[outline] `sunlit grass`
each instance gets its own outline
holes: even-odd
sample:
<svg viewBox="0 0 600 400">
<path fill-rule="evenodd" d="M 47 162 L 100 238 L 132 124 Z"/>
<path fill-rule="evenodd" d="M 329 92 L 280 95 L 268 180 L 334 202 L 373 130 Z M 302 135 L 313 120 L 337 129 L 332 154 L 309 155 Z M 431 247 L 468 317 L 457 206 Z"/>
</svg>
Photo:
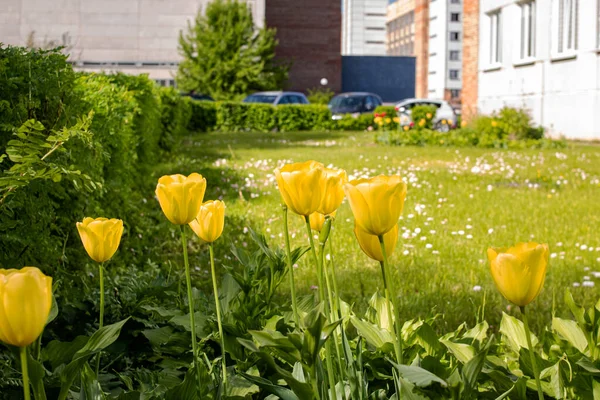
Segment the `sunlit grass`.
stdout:
<svg viewBox="0 0 600 400">
<path fill-rule="evenodd" d="M 220 182 L 209 182 L 213 194 L 227 199 L 227 213 L 264 232 L 273 244 L 283 246 L 280 200 L 272 170 L 282 163 L 312 159 L 346 169 L 350 177 L 400 173 L 408 182 L 408 195 L 400 226 L 401 239 L 391 260 L 401 292 L 402 316 L 406 318 L 439 314 L 438 327 L 445 329 L 455 327 L 464 321 L 475 322 L 485 295 L 485 316 L 493 324 L 499 322 L 502 311 L 511 312 L 507 302 L 496 292 L 489 271 L 485 253 L 488 246 L 507 246 L 519 241 L 535 241 L 548 243 L 552 254 L 544 291 L 531 308 L 537 321 L 549 322 L 555 303 L 558 314 L 567 314 L 562 300 L 565 288 L 570 288 L 578 299 L 588 305 L 597 301 L 600 282 L 600 201 L 600 147 L 575 145 L 563 150 L 509 150 L 397 147 L 375 146 L 369 133 L 269 134 L 240 133 L 196 135 L 185 144 L 185 156 L 222 171 Z M 352 215 L 346 201 L 339 210 L 331 238 L 342 298 L 361 310 L 374 291 L 383 288 L 379 266 L 363 254 L 354 239 Z M 318 280 L 307 257 L 297 268 L 296 277 L 300 293 L 309 293 Z M 291 229 L 294 245 L 307 244 L 306 228 L 299 217 L 292 217 Z M 242 234 L 235 240 L 239 246 L 250 240 L 241 226 Z M 235 180 L 227 177 L 232 171 L 238 176 Z"/>
</svg>

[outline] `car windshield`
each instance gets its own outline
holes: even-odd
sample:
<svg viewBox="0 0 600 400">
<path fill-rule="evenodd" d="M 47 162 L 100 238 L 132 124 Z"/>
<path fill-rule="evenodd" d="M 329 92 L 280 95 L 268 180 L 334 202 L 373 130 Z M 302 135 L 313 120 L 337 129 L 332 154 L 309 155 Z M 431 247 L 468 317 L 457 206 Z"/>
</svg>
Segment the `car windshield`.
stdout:
<svg viewBox="0 0 600 400">
<path fill-rule="evenodd" d="M 331 108 L 357 109 L 361 107 L 363 99 L 363 97 L 353 96 L 355 97 L 337 96 L 332 99 L 330 103 Z"/>
<path fill-rule="evenodd" d="M 260 95 L 256 94 L 258 95 L 251 95 L 246 98 L 245 98 L 243 102 L 248 103 L 262 103 L 273 104 L 275 101 L 277 97 L 276 95 Z"/>
</svg>

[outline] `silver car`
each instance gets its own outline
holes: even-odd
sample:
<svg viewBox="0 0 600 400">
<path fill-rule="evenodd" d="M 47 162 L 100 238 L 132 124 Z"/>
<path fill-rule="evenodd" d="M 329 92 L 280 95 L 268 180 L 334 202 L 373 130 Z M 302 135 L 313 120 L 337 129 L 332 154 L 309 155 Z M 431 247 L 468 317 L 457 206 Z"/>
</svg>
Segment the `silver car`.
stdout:
<svg viewBox="0 0 600 400">
<path fill-rule="evenodd" d="M 406 99 L 394 105 L 400 119 L 400 126 L 409 125 L 413 123 L 411 115 L 411 109 L 416 106 L 435 106 L 437 109 L 436 113 L 432 121 L 434 129 L 442 132 L 446 132 L 457 126 L 457 115 L 449 103 L 443 100 L 423 99 Z"/>
<path fill-rule="evenodd" d="M 266 92 L 258 92 L 250 95 L 245 98 L 242 102 L 249 103 L 259 103 L 276 105 L 287 104 L 309 104 L 308 100 L 304 94 L 299 92 L 270 91 Z"/>
</svg>

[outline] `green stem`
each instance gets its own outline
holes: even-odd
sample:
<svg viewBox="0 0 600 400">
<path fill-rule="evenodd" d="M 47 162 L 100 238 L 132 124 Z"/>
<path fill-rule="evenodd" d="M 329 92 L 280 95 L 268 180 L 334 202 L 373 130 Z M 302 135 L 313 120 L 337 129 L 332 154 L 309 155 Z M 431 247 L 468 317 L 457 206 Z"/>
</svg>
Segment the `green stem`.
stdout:
<svg viewBox="0 0 600 400">
<path fill-rule="evenodd" d="M 335 304 L 333 298 L 328 272 L 324 261 L 325 243 L 320 243 L 320 250 L 321 262 L 323 267 L 329 303 L 330 303 L 332 310 L 330 314 L 329 322 L 333 323 L 338 315 L 335 309 Z M 337 329 L 333 331 L 333 339 L 335 347 L 336 354 L 338 366 L 340 372 L 340 376 L 344 376 L 344 372 L 343 365 L 341 359 L 341 351 L 339 345 Z"/>
<path fill-rule="evenodd" d="M 324 301 L 325 315 L 328 321 L 330 317 L 328 302 L 325 298 L 323 280 L 323 270 L 322 265 L 317 256 L 316 249 L 310 224 L 309 216 L 305 216 L 306 227 L 313 256 L 313 260 L 317 266 L 317 270 L 319 290 L 319 301 Z M 331 399 L 336 399 L 335 388 L 335 380 L 334 375 L 330 341 L 327 341 L 325 348 L 325 358 L 329 383 L 329 387 L 331 394 Z"/>
<path fill-rule="evenodd" d="M 99 329 L 103 328 L 104 324 L 104 314 L 105 302 L 104 297 L 105 293 L 104 286 L 104 263 L 99 263 L 99 270 L 100 292 L 100 308 L 99 325 Z M 101 352 L 96 355 L 96 363 L 95 367 L 96 377 L 98 377 L 100 364 Z"/>
<path fill-rule="evenodd" d="M 195 322 L 194 314 L 195 310 L 192 290 L 190 269 L 188 257 L 187 242 L 185 231 L 185 225 L 180 225 L 181 237 L 184 260 L 185 271 L 189 312 L 193 358 L 193 364 L 196 370 L 197 378 L 197 385 L 201 385 L 201 375 L 200 366 L 197 360 L 198 353 L 197 352 L 197 340 Z"/>
<path fill-rule="evenodd" d="M 330 260 L 333 285 L 334 291 L 336 295 L 335 299 L 336 303 L 335 305 L 338 318 L 342 318 L 342 315 L 340 299 L 341 294 L 338 288 L 337 280 L 336 276 L 334 259 L 333 258 L 333 246 L 331 240 L 328 240 L 329 244 L 331 261 Z"/>
<path fill-rule="evenodd" d="M 294 273 L 291 256 L 291 252 L 289 236 L 288 223 L 288 210 L 286 205 L 283 205 L 283 210 L 284 232 L 288 266 L 288 272 L 290 283 L 292 299 L 292 304 L 294 320 L 296 327 L 299 327 L 299 319 L 295 286 Z"/>
<path fill-rule="evenodd" d="M 218 327 L 219 332 L 221 340 L 222 354 L 222 365 L 223 385 L 225 389 L 227 382 L 226 357 L 225 342 L 222 325 L 220 303 L 219 299 L 215 268 L 214 259 L 214 253 L 213 244 L 209 242 L 209 247 L 212 279 L 216 310 Z"/>
<path fill-rule="evenodd" d="M 30 389 L 28 369 L 27 352 L 27 347 L 22 347 L 18 350 L 20 351 L 20 356 L 22 372 L 23 385 L 24 399 L 27 400 L 31 400 Z"/>
<path fill-rule="evenodd" d="M 531 360 L 538 393 L 539 400 L 544 400 L 544 396 L 541 384 L 540 378 L 540 374 L 535 357 L 534 351 L 531 338 L 531 334 L 529 326 L 528 319 L 527 315 L 525 311 L 525 306 L 521 306 L 520 309 L 523 316 L 524 327 Z"/>
<path fill-rule="evenodd" d="M 388 258 L 383 239 L 383 235 L 379 235 L 379 240 L 382 253 L 384 260 L 382 264 L 384 284 L 386 295 L 386 299 L 388 311 L 388 318 L 392 313 L 390 309 L 390 302 L 392 307 L 393 307 L 393 320 L 390 320 L 390 325 L 393 321 L 395 328 L 395 332 L 392 336 L 394 340 L 394 346 L 396 355 L 396 359 L 399 364 L 403 364 L 403 340 L 398 307 L 394 300 L 397 292 L 395 286 L 392 276 L 390 272 Z"/>
</svg>

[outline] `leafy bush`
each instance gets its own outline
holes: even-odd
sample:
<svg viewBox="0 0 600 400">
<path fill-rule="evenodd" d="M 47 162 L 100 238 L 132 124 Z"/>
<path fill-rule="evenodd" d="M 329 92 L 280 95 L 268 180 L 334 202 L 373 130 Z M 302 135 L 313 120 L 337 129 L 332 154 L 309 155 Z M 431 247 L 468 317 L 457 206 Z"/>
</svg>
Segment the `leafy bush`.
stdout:
<svg viewBox="0 0 600 400">
<path fill-rule="evenodd" d="M 437 108 L 434 106 L 419 105 L 421 106 L 416 106 L 411 109 L 411 118 L 415 128 L 418 129 L 432 129 L 433 127 L 432 121 L 436 114 Z"/>
<path fill-rule="evenodd" d="M 369 113 L 367 114 L 362 114 L 357 117 L 353 117 L 352 115 L 348 114 L 344 115 L 340 120 L 333 121 L 331 125 L 331 130 L 352 131 L 362 131 L 366 130 L 370 127 L 374 127 L 374 115 Z"/>
<path fill-rule="evenodd" d="M 209 101 L 199 101 L 193 100 L 190 102 L 191 110 L 190 109 L 191 115 L 189 121 L 188 130 L 195 132 L 207 132 L 213 130 L 217 123 L 217 107 L 215 102 Z"/>
<path fill-rule="evenodd" d="M 322 105 L 284 105 L 282 106 L 277 106 L 275 112 L 276 121 L 277 126 L 280 131 L 317 130 L 324 129 L 328 126 L 331 120 L 331 114 L 328 108 Z"/>
<path fill-rule="evenodd" d="M 395 106 L 391 106 L 382 105 L 375 107 L 374 114 L 383 114 L 387 117 L 393 118 L 393 117 L 397 116 L 397 111 L 395 110 Z"/>
<path fill-rule="evenodd" d="M 173 88 L 160 88 L 159 92 L 160 96 L 162 133 L 159 145 L 162 149 L 171 150 L 179 137 L 183 136 L 187 132 L 191 122 L 193 100 L 188 97 L 181 96 L 178 91 Z"/>
<path fill-rule="evenodd" d="M 329 88 L 316 87 L 318 88 L 308 89 L 308 94 L 307 98 L 311 104 L 327 105 L 333 97 L 335 93 Z"/>
</svg>

